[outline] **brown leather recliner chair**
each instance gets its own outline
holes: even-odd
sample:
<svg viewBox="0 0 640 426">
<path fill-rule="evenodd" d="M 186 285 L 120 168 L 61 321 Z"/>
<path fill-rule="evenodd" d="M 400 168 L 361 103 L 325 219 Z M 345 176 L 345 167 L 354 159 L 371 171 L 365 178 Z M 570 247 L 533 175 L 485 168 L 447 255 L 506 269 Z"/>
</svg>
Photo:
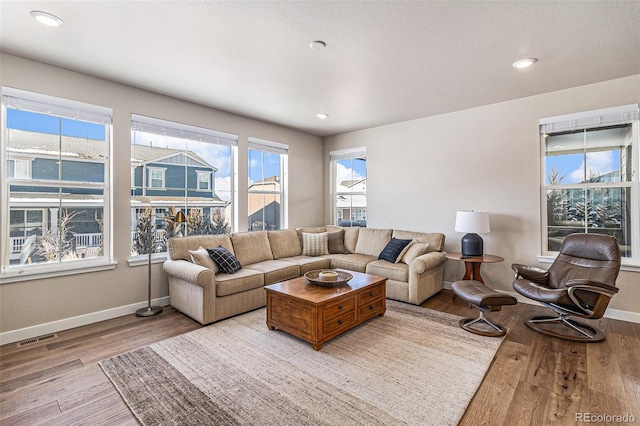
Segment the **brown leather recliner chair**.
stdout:
<svg viewBox="0 0 640 426">
<path fill-rule="evenodd" d="M 599 342 L 605 339 L 604 333 L 596 327 L 568 318 L 573 316 L 591 319 L 597 319 L 602 317 L 612 296 L 618 292 L 615 283 L 620 267 L 620 250 L 615 237 L 596 234 L 573 234 L 566 237 L 561 246 L 559 254 L 547 271 L 534 267 L 513 263 L 512 268 L 517 274 L 512 286 L 518 293 L 530 299 L 535 300 L 556 311 L 557 316 L 529 316 L 525 322 L 528 327 L 543 334 L 567 340 L 585 342 Z M 565 325 L 558 328 L 558 324 Z"/>
</svg>

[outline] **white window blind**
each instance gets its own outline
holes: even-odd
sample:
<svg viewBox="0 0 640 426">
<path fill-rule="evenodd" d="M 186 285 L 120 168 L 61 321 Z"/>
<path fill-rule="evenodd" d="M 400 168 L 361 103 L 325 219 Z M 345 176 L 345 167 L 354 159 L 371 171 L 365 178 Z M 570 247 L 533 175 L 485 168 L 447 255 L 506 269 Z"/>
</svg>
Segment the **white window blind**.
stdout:
<svg viewBox="0 0 640 426">
<path fill-rule="evenodd" d="M 9 108 L 44 114 L 105 125 L 112 125 L 112 110 L 109 108 L 54 97 L 3 86 L 2 89 L 2 104 Z"/>
<path fill-rule="evenodd" d="M 159 119 L 136 114 L 131 114 L 131 130 L 183 139 L 201 142 L 205 142 L 228 146 L 237 146 L 238 136 L 233 134 L 217 131 L 195 126 L 179 123 L 167 121 Z"/>
<path fill-rule="evenodd" d="M 366 160 L 366 147 L 360 147 L 358 148 L 349 149 L 334 151 L 330 151 L 330 161 L 336 161 L 355 158 L 360 159 Z"/>
<path fill-rule="evenodd" d="M 279 154 L 288 155 L 288 145 L 279 143 L 250 137 L 248 140 L 248 148 L 253 150 L 257 150 Z"/>
<path fill-rule="evenodd" d="M 553 117 L 543 118 L 539 121 L 541 134 L 546 134 L 595 128 L 613 126 L 630 123 L 638 119 L 639 103 L 616 107 L 577 113 Z"/>
</svg>

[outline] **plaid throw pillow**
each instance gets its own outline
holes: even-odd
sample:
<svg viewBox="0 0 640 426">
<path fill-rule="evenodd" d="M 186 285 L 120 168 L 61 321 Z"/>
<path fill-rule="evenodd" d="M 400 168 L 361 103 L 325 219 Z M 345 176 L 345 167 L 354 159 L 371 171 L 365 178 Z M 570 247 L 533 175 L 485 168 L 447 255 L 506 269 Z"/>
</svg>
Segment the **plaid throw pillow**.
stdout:
<svg viewBox="0 0 640 426">
<path fill-rule="evenodd" d="M 412 240 L 410 239 L 400 239 L 392 238 L 380 254 L 378 260 L 386 260 L 395 264 L 401 256 Z"/>
<path fill-rule="evenodd" d="M 230 252 L 225 248 L 221 246 L 215 248 L 207 249 L 209 255 L 219 268 L 224 273 L 232 274 L 236 272 L 241 269 L 241 265 L 237 258 Z"/>
<path fill-rule="evenodd" d="M 314 256 L 327 255 L 329 254 L 328 247 L 328 235 L 326 232 L 318 233 L 309 233 L 303 232 L 302 234 L 303 246 L 302 255 L 307 256 Z"/>
</svg>

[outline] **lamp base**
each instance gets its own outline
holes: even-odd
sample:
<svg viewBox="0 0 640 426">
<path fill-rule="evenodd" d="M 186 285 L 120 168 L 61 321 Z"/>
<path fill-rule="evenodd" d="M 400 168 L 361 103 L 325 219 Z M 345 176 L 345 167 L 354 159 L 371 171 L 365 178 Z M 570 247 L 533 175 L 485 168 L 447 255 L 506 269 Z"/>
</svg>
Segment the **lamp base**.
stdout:
<svg viewBox="0 0 640 426">
<path fill-rule="evenodd" d="M 163 311 L 162 307 L 152 306 L 148 306 L 150 307 L 142 308 L 136 311 L 136 316 L 142 317 L 146 317 L 153 316 L 159 314 Z"/>
<path fill-rule="evenodd" d="M 463 256 L 474 257 L 483 255 L 483 240 L 478 234 L 474 233 L 468 233 L 462 237 L 461 242 L 461 249 Z"/>
</svg>

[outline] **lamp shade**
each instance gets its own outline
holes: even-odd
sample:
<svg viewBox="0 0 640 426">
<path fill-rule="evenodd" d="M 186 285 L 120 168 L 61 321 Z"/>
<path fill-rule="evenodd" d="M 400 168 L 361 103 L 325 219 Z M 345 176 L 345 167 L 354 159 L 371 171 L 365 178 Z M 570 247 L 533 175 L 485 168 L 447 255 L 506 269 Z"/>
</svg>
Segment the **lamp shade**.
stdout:
<svg viewBox="0 0 640 426">
<path fill-rule="evenodd" d="M 455 232 L 478 233 L 490 233 L 490 228 L 489 213 L 486 211 L 465 211 L 461 210 L 456 213 Z"/>
<path fill-rule="evenodd" d="M 183 212 L 182 211 L 178 211 L 174 219 L 174 222 L 177 223 L 182 223 L 186 222 L 186 218 Z"/>
</svg>

